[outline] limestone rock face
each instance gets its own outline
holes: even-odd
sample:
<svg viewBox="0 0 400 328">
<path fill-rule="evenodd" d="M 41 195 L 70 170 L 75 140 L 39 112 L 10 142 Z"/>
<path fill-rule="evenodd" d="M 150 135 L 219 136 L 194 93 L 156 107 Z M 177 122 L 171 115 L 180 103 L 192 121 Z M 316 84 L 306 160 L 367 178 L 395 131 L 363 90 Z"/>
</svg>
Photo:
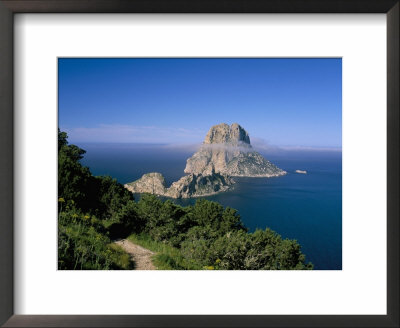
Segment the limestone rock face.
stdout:
<svg viewBox="0 0 400 328">
<path fill-rule="evenodd" d="M 191 174 L 183 177 L 179 180 L 173 183 L 167 191 L 166 197 L 167 196 L 174 198 L 186 198 L 204 196 L 211 195 L 228 190 L 235 182 L 229 177 L 215 173 L 211 175 L 199 175 Z"/>
<path fill-rule="evenodd" d="M 125 188 L 134 193 L 150 193 L 160 195 L 164 195 L 166 191 L 166 184 L 165 179 L 162 174 L 154 172 L 155 173 L 149 173 L 145 174 L 139 179 L 131 183 L 125 184 Z"/>
<path fill-rule="evenodd" d="M 125 188 L 134 193 L 149 193 L 174 198 L 185 198 L 205 196 L 228 190 L 235 182 L 227 176 L 216 173 L 207 176 L 191 174 L 184 176 L 180 179 L 172 184 L 169 188 L 166 187 L 165 180 L 161 173 L 149 173 L 144 175 L 139 179 L 131 183 L 125 184 Z"/>
<path fill-rule="evenodd" d="M 239 124 L 233 123 L 230 127 L 227 123 L 223 123 L 218 125 L 211 127 L 204 140 L 204 144 L 224 144 L 228 145 L 237 146 L 248 147 L 250 144 L 250 139 L 248 134 Z"/>
<path fill-rule="evenodd" d="M 257 152 L 252 149 L 248 133 L 239 124 L 235 123 L 230 126 L 224 123 L 211 127 L 208 133 L 201 148 L 192 157 L 187 160 L 187 164 L 184 173 L 208 175 L 214 172 L 229 176 L 248 177 L 272 177 L 287 174 L 282 170 L 264 158 Z"/>
</svg>

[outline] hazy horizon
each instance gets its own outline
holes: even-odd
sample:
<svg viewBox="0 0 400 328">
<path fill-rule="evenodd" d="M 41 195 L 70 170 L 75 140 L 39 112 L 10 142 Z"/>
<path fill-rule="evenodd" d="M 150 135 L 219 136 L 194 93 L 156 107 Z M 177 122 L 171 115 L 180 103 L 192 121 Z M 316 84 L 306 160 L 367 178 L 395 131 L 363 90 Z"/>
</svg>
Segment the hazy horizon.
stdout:
<svg viewBox="0 0 400 328">
<path fill-rule="evenodd" d="M 95 146 L 112 145 L 126 147 L 132 146 L 135 147 L 149 147 L 157 147 L 174 150 L 197 151 L 204 143 L 161 143 L 151 143 L 129 142 L 114 142 L 82 141 L 74 141 L 68 139 L 70 144 Z M 342 147 L 322 147 L 300 146 L 278 146 L 266 145 L 255 143 L 256 144 L 251 143 L 252 148 L 246 149 L 246 151 L 252 150 L 264 152 L 274 152 L 297 151 L 336 151 L 334 152 L 342 151 Z"/>
</svg>

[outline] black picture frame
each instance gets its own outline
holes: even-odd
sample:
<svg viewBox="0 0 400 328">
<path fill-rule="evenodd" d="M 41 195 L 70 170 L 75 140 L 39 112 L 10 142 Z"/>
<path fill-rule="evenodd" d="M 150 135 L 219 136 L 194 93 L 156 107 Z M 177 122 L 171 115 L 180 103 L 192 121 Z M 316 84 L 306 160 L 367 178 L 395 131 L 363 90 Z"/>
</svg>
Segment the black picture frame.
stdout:
<svg viewBox="0 0 400 328">
<path fill-rule="evenodd" d="M 6 327 L 170 327 L 329 327 L 399 327 L 399 170 L 400 137 L 399 130 L 399 15 L 400 7 L 399 0 L 225 0 L 42 0 L 0 0 L 0 203 L 0 324 Z M 13 298 L 13 173 L 13 123 L 13 18 L 15 13 L 385 13 L 387 17 L 387 315 L 263 315 L 239 316 L 217 315 L 209 316 L 197 315 L 193 316 L 181 315 L 131 315 L 104 316 L 94 315 L 14 315 Z"/>
</svg>

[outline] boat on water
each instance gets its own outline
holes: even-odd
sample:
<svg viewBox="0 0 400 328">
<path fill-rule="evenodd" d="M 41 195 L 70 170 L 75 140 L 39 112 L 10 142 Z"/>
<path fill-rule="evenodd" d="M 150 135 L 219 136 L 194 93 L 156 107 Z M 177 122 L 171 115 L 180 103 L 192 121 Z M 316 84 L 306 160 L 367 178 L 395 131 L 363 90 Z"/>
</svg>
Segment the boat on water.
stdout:
<svg viewBox="0 0 400 328">
<path fill-rule="evenodd" d="M 305 170 L 297 170 L 294 172 L 301 174 L 307 174 L 307 171 Z"/>
</svg>

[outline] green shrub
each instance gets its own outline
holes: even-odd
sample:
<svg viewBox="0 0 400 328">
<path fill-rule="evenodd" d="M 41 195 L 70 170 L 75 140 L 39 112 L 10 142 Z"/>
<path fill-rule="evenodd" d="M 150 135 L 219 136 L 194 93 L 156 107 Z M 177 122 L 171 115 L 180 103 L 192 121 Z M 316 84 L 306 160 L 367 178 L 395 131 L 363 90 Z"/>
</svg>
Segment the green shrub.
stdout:
<svg viewBox="0 0 400 328">
<path fill-rule="evenodd" d="M 127 269 L 132 267 L 128 254 L 110 244 L 111 240 L 104 234 L 98 232 L 95 227 L 100 227 L 92 217 L 88 214 L 82 214 L 75 210 L 67 212 L 61 212 L 59 216 L 58 235 L 58 269 L 74 270 L 78 269 L 83 270 L 120 269 Z M 92 223 L 94 220 L 95 224 Z"/>
</svg>

